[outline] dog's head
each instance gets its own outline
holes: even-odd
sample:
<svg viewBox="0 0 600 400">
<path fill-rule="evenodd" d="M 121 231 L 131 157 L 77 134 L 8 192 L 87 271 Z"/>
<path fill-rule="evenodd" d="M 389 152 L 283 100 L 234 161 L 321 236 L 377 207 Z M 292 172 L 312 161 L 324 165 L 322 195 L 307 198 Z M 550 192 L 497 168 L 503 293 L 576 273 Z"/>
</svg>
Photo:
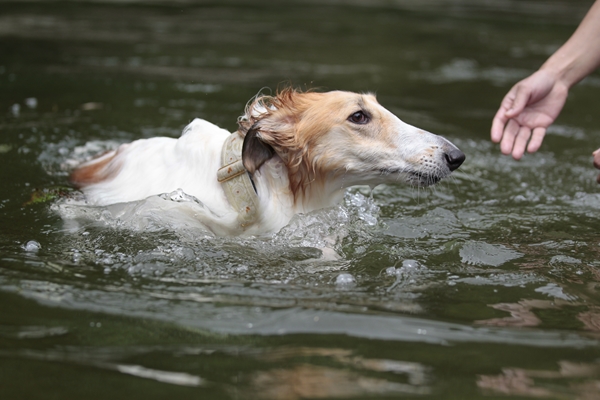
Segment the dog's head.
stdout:
<svg viewBox="0 0 600 400">
<path fill-rule="evenodd" d="M 330 182 L 347 187 L 359 184 L 375 185 L 386 182 L 402 182 L 420 187 L 435 184 L 461 165 L 466 157 L 458 148 L 444 138 L 406 124 L 378 103 L 373 95 L 336 91 L 323 93 L 311 92 L 299 92 L 292 89 L 286 89 L 273 96 L 260 95 L 248 104 L 245 114 L 238 119 L 240 135 L 245 136 L 242 155 L 244 165 L 250 173 L 256 172 L 266 161 L 275 156 L 279 156 L 287 166 L 292 190 L 296 195 L 312 184 L 326 185 Z"/>
</svg>

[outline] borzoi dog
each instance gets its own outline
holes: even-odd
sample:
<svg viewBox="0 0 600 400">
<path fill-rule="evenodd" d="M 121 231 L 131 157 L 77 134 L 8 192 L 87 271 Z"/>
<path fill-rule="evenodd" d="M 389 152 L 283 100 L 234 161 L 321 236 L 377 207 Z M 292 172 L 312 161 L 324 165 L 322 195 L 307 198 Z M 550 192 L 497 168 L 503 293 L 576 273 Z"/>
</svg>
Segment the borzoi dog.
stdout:
<svg viewBox="0 0 600 400">
<path fill-rule="evenodd" d="M 273 96 L 259 95 L 247 105 L 244 115 L 238 119 L 239 129 L 233 134 L 204 120 L 196 119 L 189 124 L 179 139 L 163 137 L 137 140 L 119 147 L 79 166 L 71 174 L 70 181 L 83 192 L 89 204 L 99 206 L 143 200 L 147 197 L 180 189 L 203 204 L 206 212 L 194 216 L 213 233 L 224 236 L 257 235 L 276 232 L 286 225 L 294 215 L 332 206 L 341 201 L 345 189 L 354 185 L 375 185 L 383 183 L 404 183 L 419 187 L 429 186 L 448 176 L 464 162 L 465 155 L 448 140 L 405 123 L 379 104 L 373 95 L 339 91 L 325 92 L 301 92 L 288 87 Z"/>
</svg>

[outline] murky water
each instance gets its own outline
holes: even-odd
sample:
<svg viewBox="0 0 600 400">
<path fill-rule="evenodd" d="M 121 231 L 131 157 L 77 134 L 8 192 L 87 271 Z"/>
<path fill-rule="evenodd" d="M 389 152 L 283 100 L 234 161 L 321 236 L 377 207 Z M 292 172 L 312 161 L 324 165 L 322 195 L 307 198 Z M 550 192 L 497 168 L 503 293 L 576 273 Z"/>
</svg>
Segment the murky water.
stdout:
<svg viewBox="0 0 600 400">
<path fill-rule="evenodd" d="M 572 32 L 592 1 L 429 1 L 292 1 L 261 5 L 254 2 L 16 2 L 0 4 L 0 263 L 0 386 L 3 398 L 184 398 L 264 399 L 417 397 L 449 399 L 515 397 L 594 399 L 600 394 L 600 233 L 600 192 L 591 163 L 591 152 L 600 146 L 599 74 L 592 75 L 573 90 L 569 102 L 538 153 L 515 163 L 488 141 L 490 122 L 503 95 L 514 82 L 535 70 Z M 77 207 L 47 195 L 68 190 L 66 176 L 75 161 L 126 141 L 159 135 L 176 136 L 193 117 L 202 117 L 232 131 L 246 101 L 264 87 L 276 89 L 284 81 L 302 87 L 376 92 L 380 102 L 407 122 L 449 138 L 467 154 L 467 161 L 452 178 L 429 190 L 395 186 L 351 189 L 341 206 L 298 217 L 274 237 L 241 239 L 214 238 L 197 228 L 151 212 L 136 218 L 153 200 L 114 208 Z"/>
</svg>

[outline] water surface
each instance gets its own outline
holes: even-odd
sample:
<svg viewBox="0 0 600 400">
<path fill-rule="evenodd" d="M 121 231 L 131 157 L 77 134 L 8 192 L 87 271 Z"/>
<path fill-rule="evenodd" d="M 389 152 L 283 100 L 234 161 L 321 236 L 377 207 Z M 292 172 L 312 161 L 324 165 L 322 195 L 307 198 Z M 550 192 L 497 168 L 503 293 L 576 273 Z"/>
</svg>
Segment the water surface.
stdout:
<svg viewBox="0 0 600 400">
<path fill-rule="evenodd" d="M 429 1 L 289 1 L 263 5 L 248 1 L 206 2 L 113 1 L 83 2 L 3 2 L 0 7 L 0 215 L 0 384 L 4 398 L 170 398 L 191 397 L 234 399 L 366 398 L 596 398 L 600 390 L 599 189 L 590 153 L 600 146 L 598 99 L 600 76 L 594 73 L 574 89 L 562 114 L 550 130 L 541 151 L 518 162 L 502 156 L 488 138 L 491 119 L 509 86 L 534 71 L 572 33 L 591 1 Z M 405 121 L 449 138 L 467 154 L 467 161 L 452 177 L 432 189 L 387 186 L 351 189 L 341 206 L 298 217 L 273 237 L 240 239 L 215 238 L 191 226 L 174 226 L 162 215 L 151 215 L 141 224 L 134 218 L 116 218 L 107 209 L 66 206 L 62 200 L 40 199 L 39 194 L 68 191 L 67 173 L 77 161 L 127 141 L 159 135 L 177 137 L 189 120 L 200 116 L 232 131 L 247 100 L 261 90 L 273 90 L 287 83 L 304 88 L 339 89 L 377 93 L 378 101 Z M 323 257 L 324 247 L 331 247 L 338 257 Z M 131 215 L 146 204 L 128 205 Z"/>
</svg>

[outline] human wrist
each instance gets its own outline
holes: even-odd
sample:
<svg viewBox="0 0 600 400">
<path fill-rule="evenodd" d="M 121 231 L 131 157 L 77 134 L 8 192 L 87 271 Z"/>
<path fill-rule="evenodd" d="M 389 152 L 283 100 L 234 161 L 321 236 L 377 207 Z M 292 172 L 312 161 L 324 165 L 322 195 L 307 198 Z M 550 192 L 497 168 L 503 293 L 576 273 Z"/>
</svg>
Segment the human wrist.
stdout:
<svg viewBox="0 0 600 400">
<path fill-rule="evenodd" d="M 548 61 L 541 66 L 539 71 L 545 74 L 556 84 L 562 85 L 569 89 L 584 78 L 588 74 L 594 69 L 587 68 L 579 61 L 577 57 L 561 56 L 558 53 L 548 59 Z"/>
</svg>

